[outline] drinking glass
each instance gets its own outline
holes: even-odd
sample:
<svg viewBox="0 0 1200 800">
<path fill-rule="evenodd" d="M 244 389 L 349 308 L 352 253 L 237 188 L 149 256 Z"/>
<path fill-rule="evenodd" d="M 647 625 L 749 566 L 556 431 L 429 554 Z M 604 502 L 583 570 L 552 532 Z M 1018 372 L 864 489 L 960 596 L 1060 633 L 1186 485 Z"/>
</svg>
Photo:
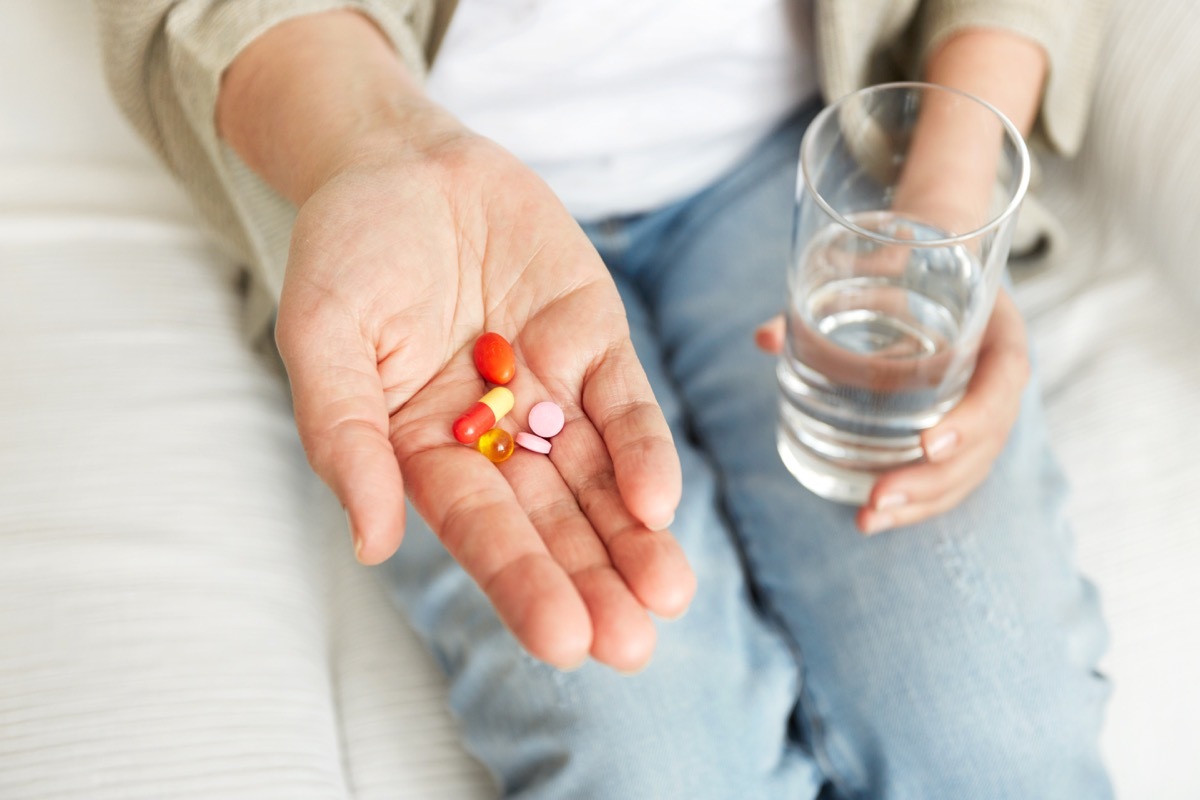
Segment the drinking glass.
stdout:
<svg viewBox="0 0 1200 800">
<path fill-rule="evenodd" d="M 862 504 L 881 472 L 923 459 L 920 432 L 936 424 L 965 392 L 1002 277 L 1017 214 L 1029 181 L 1029 155 L 1018 129 L 994 107 L 966 93 L 929 84 L 899 83 L 876 86 L 849 95 L 824 109 L 809 126 L 801 145 L 787 311 L 787 339 L 777 370 L 780 389 L 779 452 L 788 469 L 812 492 L 835 501 Z"/>
</svg>

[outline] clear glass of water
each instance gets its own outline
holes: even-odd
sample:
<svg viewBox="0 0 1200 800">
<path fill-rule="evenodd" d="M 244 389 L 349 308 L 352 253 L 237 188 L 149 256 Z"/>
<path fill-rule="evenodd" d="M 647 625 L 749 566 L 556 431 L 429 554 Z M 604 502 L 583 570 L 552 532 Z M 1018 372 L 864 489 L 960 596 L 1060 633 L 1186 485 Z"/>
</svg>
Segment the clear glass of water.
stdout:
<svg viewBox="0 0 1200 800">
<path fill-rule="evenodd" d="M 801 148 L 787 314 L 787 341 L 777 369 L 781 392 L 778 447 L 785 465 L 810 491 L 839 502 L 863 504 L 880 473 L 924 458 L 919 437 L 962 398 L 974 369 L 978 349 L 1001 281 L 1018 210 L 1029 182 L 1029 155 L 1018 129 L 992 106 L 964 93 L 926 83 L 885 84 L 853 93 L 824 109 L 807 130 Z"/>
</svg>

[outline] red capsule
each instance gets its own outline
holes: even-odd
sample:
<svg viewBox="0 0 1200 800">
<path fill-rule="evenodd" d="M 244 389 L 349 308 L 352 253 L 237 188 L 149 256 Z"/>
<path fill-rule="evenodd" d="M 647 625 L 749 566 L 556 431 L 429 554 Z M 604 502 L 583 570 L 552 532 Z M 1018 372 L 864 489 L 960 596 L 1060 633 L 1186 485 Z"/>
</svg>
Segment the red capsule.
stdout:
<svg viewBox="0 0 1200 800">
<path fill-rule="evenodd" d="M 453 427 L 453 434 L 458 441 L 465 444 L 472 444 L 485 432 L 493 427 L 495 423 L 494 414 L 488 406 L 480 402 L 476 403 L 455 421 Z"/>
<path fill-rule="evenodd" d="M 511 391 L 503 387 L 495 387 L 474 404 L 453 423 L 453 434 L 458 441 L 467 444 L 474 443 L 484 433 L 494 427 L 498 421 L 511 411 L 514 403 L 514 397 Z"/>
<path fill-rule="evenodd" d="M 476 367 L 483 378 L 493 384 L 506 384 L 514 377 L 516 366 L 515 354 L 509 342 L 498 333 L 488 332 L 480 336 L 475 343 L 473 354 Z"/>
</svg>

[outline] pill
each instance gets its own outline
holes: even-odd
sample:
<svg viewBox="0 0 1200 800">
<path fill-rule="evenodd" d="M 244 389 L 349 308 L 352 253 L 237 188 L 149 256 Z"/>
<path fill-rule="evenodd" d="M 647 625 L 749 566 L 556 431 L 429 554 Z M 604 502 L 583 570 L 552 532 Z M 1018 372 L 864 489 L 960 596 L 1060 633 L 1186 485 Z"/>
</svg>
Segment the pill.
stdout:
<svg viewBox="0 0 1200 800">
<path fill-rule="evenodd" d="M 480 436 L 476 446 L 479 451 L 494 463 L 501 463 L 509 459 L 515 450 L 513 437 L 504 429 L 494 428 L 487 431 Z"/>
<path fill-rule="evenodd" d="M 562 430 L 565 420 L 564 413 L 558 405 L 550 401 L 537 402 L 531 409 L 528 416 L 528 426 L 533 433 L 544 438 L 549 438 L 554 436 Z"/>
<path fill-rule="evenodd" d="M 453 423 L 453 434 L 458 441 L 467 444 L 476 442 L 484 432 L 494 427 L 513 407 L 514 397 L 511 391 L 503 387 L 495 387 L 474 404 Z"/>
<path fill-rule="evenodd" d="M 546 454 L 550 452 L 552 446 L 550 442 L 543 438 L 528 432 L 522 431 L 516 434 L 515 438 L 515 442 L 523 448 L 539 453 Z"/>
<path fill-rule="evenodd" d="M 474 347 L 474 362 L 481 376 L 486 380 L 495 384 L 507 384 L 515 374 L 516 363 L 513 349 L 505 338 L 495 332 L 486 332 L 478 338 Z"/>
</svg>

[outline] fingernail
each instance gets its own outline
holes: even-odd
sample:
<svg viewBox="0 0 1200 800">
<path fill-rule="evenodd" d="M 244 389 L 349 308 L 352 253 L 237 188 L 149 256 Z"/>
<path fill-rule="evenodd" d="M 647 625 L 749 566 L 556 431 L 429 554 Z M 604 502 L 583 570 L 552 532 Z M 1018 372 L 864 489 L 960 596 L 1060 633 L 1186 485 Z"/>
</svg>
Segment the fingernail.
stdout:
<svg viewBox="0 0 1200 800">
<path fill-rule="evenodd" d="M 690 607 L 690 604 L 675 614 L 667 615 L 669 614 L 658 614 L 657 616 L 664 621 L 671 622 L 677 621 L 685 617 Z"/>
<path fill-rule="evenodd" d="M 868 520 L 866 526 L 865 534 L 870 536 L 888 529 L 892 527 L 894 523 L 893 519 L 890 515 L 884 514 L 874 514 Z"/>
<path fill-rule="evenodd" d="M 588 656 L 585 655 L 581 660 L 576 663 L 570 665 L 558 667 L 559 671 L 566 673 L 574 672 L 582 668 L 588 662 Z"/>
<path fill-rule="evenodd" d="M 948 431 L 936 437 L 929 443 L 925 449 L 927 458 L 931 461 L 948 454 L 959 443 L 959 435 L 957 431 Z"/>
<path fill-rule="evenodd" d="M 875 510 L 880 511 L 896 508 L 907 504 L 909 499 L 906 493 L 895 491 L 883 495 L 874 505 Z"/>
<path fill-rule="evenodd" d="M 344 509 L 345 511 L 347 524 L 352 540 L 355 556 L 357 560 L 361 561 L 361 553 L 363 545 L 361 539 L 355 529 L 350 516 L 348 509 Z"/>
<path fill-rule="evenodd" d="M 657 532 L 663 531 L 668 529 L 673 523 L 675 519 L 675 515 L 673 512 L 669 519 L 662 525 L 657 527 L 646 526 L 651 530 Z"/>
</svg>

